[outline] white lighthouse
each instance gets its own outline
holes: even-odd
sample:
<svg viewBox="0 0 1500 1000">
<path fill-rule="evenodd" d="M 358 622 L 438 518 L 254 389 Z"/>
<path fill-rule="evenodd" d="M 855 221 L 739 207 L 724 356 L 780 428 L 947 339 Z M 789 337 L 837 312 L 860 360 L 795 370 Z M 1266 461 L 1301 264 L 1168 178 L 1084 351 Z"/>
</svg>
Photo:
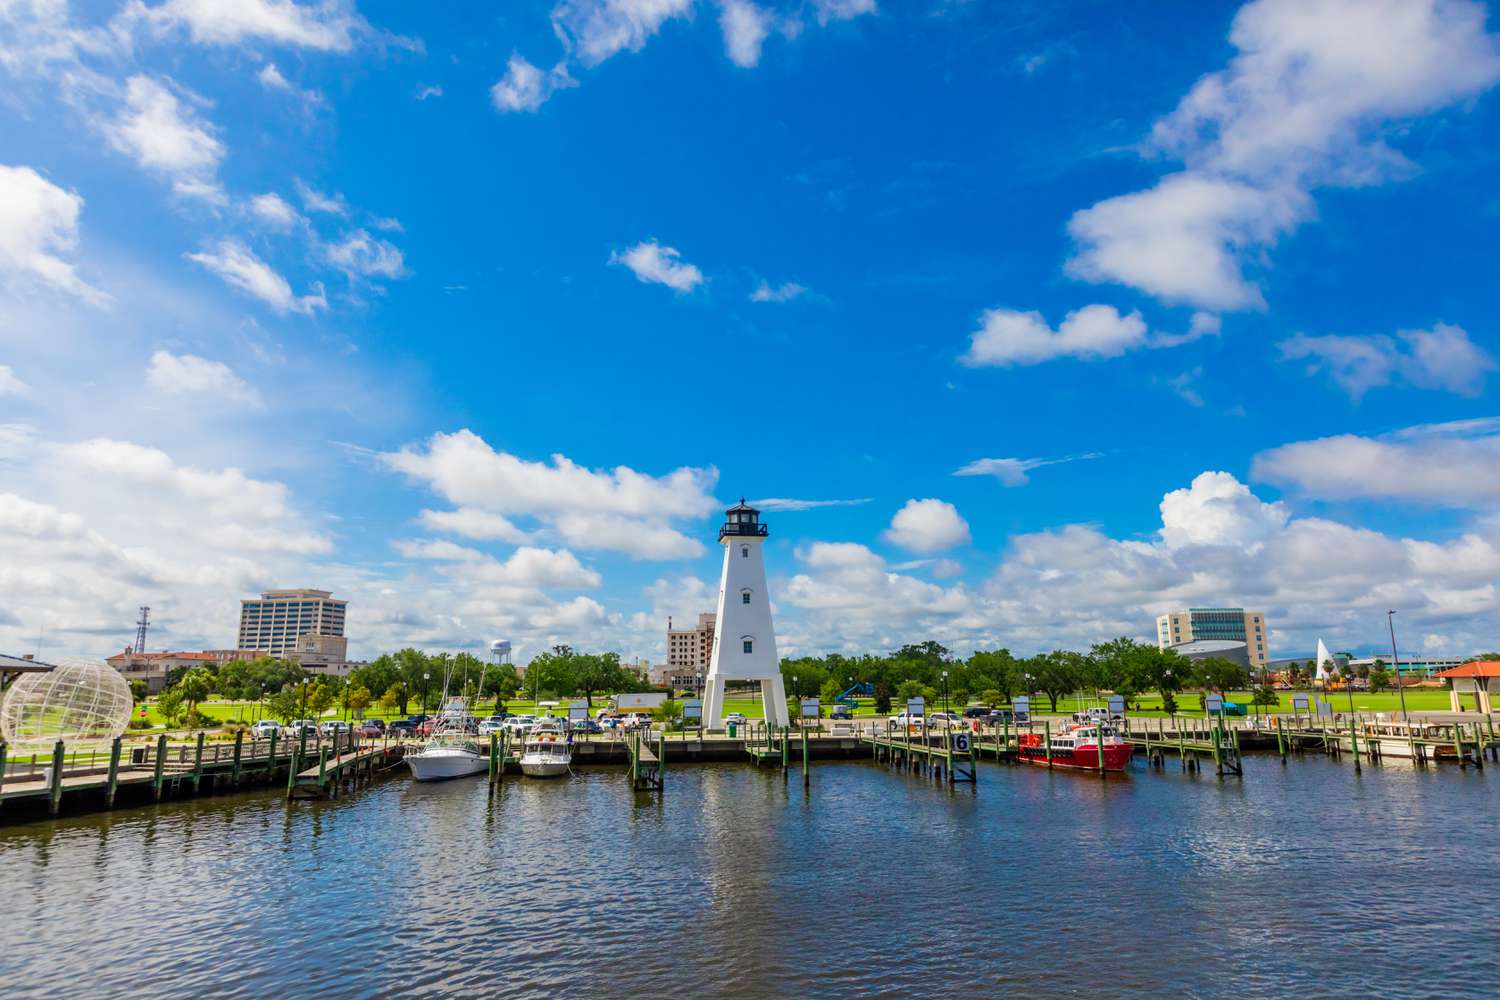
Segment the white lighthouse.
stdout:
<svg viewBox="0 0 1500 1000">
<path fill-rule="evenodd" d="M 722 722 L 726 682 L 759 681 L 767 724 L 778 728 L 789 725 L 786 697 L 779 664 L 761 548 L 767 534 L 767 526 L 759 522 L 759 512 L 742 501 L 727 511 L 726 521 L 718 535 L 724 551 L 711 662 L 705 684 L 704 720 L 706 726 L 718 728 Z"/>
</svg>

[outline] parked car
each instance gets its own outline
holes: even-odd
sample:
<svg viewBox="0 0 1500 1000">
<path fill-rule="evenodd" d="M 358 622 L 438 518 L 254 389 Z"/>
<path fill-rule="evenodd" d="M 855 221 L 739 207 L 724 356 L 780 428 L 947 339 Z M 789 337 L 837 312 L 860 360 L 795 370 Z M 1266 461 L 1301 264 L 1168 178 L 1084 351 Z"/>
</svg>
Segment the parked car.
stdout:
<svg viewBox="0 0 1500 1000">
<path fill-rule="evenodd" d="M 622 723 L 625 730 L 649 729 L 651 725 L 651 720 L 650 716 L 639 713 L 632 713 L 625 715 Z"/>
<path fill-rule="evenodd" d="M 725 725 L 734 724 L 740 726 L 748 724 L 747 718 L 743 713 L 737 712 L 730 712 L 724 718 Z"/>
<path fill-rule="evenodd" d="M 948 728 L 958 724 L 959 721 L 957 716 L 951 713 L 938 711 L 927 714 L 928 724 L 928 728 Z"/>
<path fill-rule="evenodd" d="M 287 735 L 293 738 L 300 738 L 305 733 L 310 737 L 318 736 L 318 725 L 314 720 L 302 719 L 293 721 L 287 728 Z"/>
<path fill-rule="evenodd" d="M 898 728 L 908 726 L 922 727 L 924 716 L 920 715 L 913 715 L 906 712 L 889 717 L 888 721 L 889 725 Z"/>
<path fill-rule="evenodd" d="M 400 719 L 394 720 L 388 725 L 387 730 L 390 735 L 410 735 L 416 732 L 420 722 L 411 718 Z"/>
<path fill-rule="evenodd" d="M 571 728 L 574 733 L 587 734 L 599 734 L 603 732 L 604 728 L 599 722 L 589 719 L 585 719 L 571 723 Z"/>
<path fill-rule="evenodd" d="M 319 727 L 320 735 L 326 738 L 330 738 L 347 733 L 351 731 L 351 727 L 348 722 L 336 720 L 333 720 L 322 723 Z"/>
<path fill-rule="evenodd" d="M 514 715 L 504 721 L 504 727 L 510 731 L 512 735 L 524 735 L 529 732 L 535 723 L 536 717 L 532 715 Z"/>
<path fill-rule="evenodd" d="M 261 720 L 252 727 L 252 736 L 255 738 L 268 738 L 272 735 L 279 732 L 283 728 L 280 723 L 273 720 Z"/>
<path fill-rule="evenodd" d="M 501 732 L 506 728 L 504 719 L 486 718 L 479 723 L 478 729 L 479 735 L 487 735 Z"/>
<path fill-rule="evenodd" d="M 988 720 L 993 713 L 993 710 L 987 706 L 977 705 L 966 706 L 961 715 L 967 719 L 975 719 Z"/>
</svg>

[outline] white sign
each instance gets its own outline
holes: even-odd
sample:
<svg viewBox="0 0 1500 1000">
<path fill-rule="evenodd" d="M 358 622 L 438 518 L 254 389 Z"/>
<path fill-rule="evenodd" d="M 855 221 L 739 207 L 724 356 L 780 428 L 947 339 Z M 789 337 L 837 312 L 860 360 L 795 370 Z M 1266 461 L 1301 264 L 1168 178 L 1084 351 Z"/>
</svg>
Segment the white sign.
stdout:
<svg viewBox="0 0 1500 1000">
<path fill-rule="evenodd" d="M 1125 710 L 1125 697 L 1117 695 L 1108 696 L 1107 703 L 1107 707 L 1109 712 L 1112 717 L 1118 716 L 1123 717 Z"/>
<path fill-rule="evenodd" d="M 1309 700 L 1306 694 L 1298 693 L 1293 695 L 1292 700 L 1292 704 L 1295 711 L 1306 711 L 1309 707 Z"/>
<path fill-rule="evenodd" d="M 683 701 L 683 716 L 684 720 L 701 720 L 703 707 L 701 699 L 688 699 Z"/>
<path fill-rule="evenodd" d="M 908 700 L 907 705 L 907 714 L 910 716 L 921 716 L 925 715 L 925 698 L 918 696 Z"/>
<path fill-rule="evenodd" d="M 1204 703 L 1206 712 L 1211 715 L 1217 713 L 1221 713 L 1223 708 L 1223 700 L 1221 696 L 1215 695 L 1211 695 L 1206 698 Z"/>
<path fill-rule="evenodd" d="M 1015 719 L 1023 720 L 1029 716 L 1030 707 L 1029 703 L 1030 701 L 1029 696 L 1018 696 L 1012 699 L 1012 708 Z"/>
<path fill-rule="evenodd" d="M 959 731 L 952 734 L 952 748 L 955 753 L 967 754 L 970 750 L 970 734 L 963 731 Z"/>
<path fill-rule="evenodd" d="M 800 711 L 801 717 L 816 719 L 820 717 L 820 702 L 818 698 L 805 698 L 800 701 L 801 710 Z"/>
<path fill-rule="evenodd" d="M 569 705 L 568 714 L 568 718 L 570 722 L 577 722 L 586 720 L 588 717 L 588 707 L 586 702 L 575 702 Z"/>
</svg>

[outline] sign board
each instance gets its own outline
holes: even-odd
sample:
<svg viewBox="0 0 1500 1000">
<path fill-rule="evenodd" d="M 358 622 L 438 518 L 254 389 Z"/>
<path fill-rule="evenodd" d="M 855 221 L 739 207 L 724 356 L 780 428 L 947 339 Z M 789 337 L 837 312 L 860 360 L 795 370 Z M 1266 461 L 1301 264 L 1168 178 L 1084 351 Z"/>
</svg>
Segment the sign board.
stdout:
<svg viewBox="0 0 1500 1000">
<path fill-rule="evenodd" d="M 970 752 L 970 745 L 971 737 L 969 733 L 965 731 L 957 731 L 952 734 L 952 749 L 954 753 L 959 753 L 966 754 Z"/>
<path fill-rule="evenodd" d="M 1107 702 L 1108 711 L 1111 717 L 1123 717 L 1125 710 L 1125 697 L 1118 695 L 1113 695 L 1108 697 Z"/>
<path fill-rule="evenodd" d="M 1030 701 L 1029 696 L 1016 696 L 1012 701 L 1012 706 L 1013 716 L 1016 721 L 1029 721 Z"/>
<path fill-rule="evenodd" d="M 800 713 L 802 718 L 807 718 L 816 719 L 820 717 L 820 702 L 818 698 L 804 698 L 800 700 Z"/>
<path fill-rule="evenodd" d="M 1316 714 L 1330 717 L 1334 714 L 1330 703 L 1321 699 L 1315 699 Z"/>
<path fill-rule="evenodd" d="M 568 721 L 573 722 L 585 721 L 588 717 L 588 707 L 586 702 L 574 702 L 569 706 L 568 713 Z"/>
<path fill-rule="evenodd" d="M 1204 706 L 1207 714 L 1212 715 L 1222 713 L 1223 709 L 1223 700 L 1221 696 L 1215 695 L 1209 695 L 1204 700 Z"/>
<path fill-rule="evenodd" d="M 908 700 L 907 705 L 907 714 L 910 716 L 921 716 L 925 715 L 925 698 L 918 696 Z"/>
<path fill-rule="evenodd" d="M 1297 693 L 1292 696 L 1292 706 L 1295 711 L 1301 712 L 1309 710 L 1309 700 L 1307 695 L 1302 693 Z"/>
<path fill-rule="evenodd" d="M 664 692 L 643 692 L 641 693 L 622 693 L 615 695 L 613 699 L 615 709 L 621 713 L 650 711 L 658 707 L 668 699 L 668 694 Z"/>
<path fill-rule="evenodd" d="M 683 708 L 683 715 L 684 721 L 697 720 L 701 720 L 703 707 L 701 699 L 687 699 L 682 702 Z"/>
</svg>

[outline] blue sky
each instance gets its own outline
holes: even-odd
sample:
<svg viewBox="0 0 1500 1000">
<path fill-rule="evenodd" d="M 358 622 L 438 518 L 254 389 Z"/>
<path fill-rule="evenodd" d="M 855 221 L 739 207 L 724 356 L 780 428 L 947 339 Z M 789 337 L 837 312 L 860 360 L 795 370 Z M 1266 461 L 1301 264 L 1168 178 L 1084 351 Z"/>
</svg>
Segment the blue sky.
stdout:
<svg viewBox="0 0 1500 1000">
<path fill-rule="evenodd" d="M 21 0 L 0 12 L 0 625 L 0 649 L 101 656 L 127 640 L 138 603 L 160 622 L 152 644 L 186 649 L 230 644 L 238 599 L 270 586 L 324 585 L 350 598 L 354 653 L 412 644 L 455 650 L 510 636 L 523 657 L 556 640 L 661 660 L 665 615 L 689 618 L 714 604 L 719 508 L 741 496 L 839 504 L 770 504 L 768 564 L 784 652 L 881 649 L 923 639 L 1028 652 L 1153 631 L 1154 614 L 1175 606 L 1240 603 L 1269 613 L 1275 653 L 1381 646 L 1386 608 L 1399 608 L 1404 647 L 1456 655 L 1496 647 L 1500 422 L 1494 408 L 1499 29 L 1485 4 L 1456 0 L 1115 4 L 865 0 L 588 0 L 498 5 L 158 0 L 83 5 Z"/>
</svg>

